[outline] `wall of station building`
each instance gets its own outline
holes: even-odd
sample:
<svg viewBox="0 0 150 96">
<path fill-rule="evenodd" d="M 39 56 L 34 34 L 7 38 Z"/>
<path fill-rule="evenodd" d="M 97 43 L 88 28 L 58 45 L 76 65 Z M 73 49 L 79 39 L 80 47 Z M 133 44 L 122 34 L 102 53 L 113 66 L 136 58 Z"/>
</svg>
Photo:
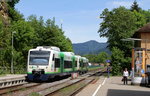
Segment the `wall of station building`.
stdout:
<svg viewBox="0 0 150 96">
<path fill-rule="evenodd" d="M 150 64 L 150 32 L 143 32 L 140 34 L 141 36 L 140 35 L 141 39 L 144 39 L 142 40 L 140 45 L 142 45 L 139 47 L 144 48 L 145 48 L 149 50 L 148 52 L 147 50 L 147 58 L 146 56 L 147 60 L 146 58 L 146 64 Z M 146 39 L 146 40 L 145 41 L 145 39 Z"/>
</svg>

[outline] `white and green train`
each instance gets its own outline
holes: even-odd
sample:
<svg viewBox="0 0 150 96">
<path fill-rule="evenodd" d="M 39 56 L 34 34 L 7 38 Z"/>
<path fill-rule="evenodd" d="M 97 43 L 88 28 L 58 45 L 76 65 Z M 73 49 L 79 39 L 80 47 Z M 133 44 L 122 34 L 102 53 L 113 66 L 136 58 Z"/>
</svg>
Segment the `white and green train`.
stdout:
<svg viewBox="0 0 150 96">
<path fill-rule="evenodd" d="M 84 57 L 83 57 L 76 55 L 72 52 L 61 52 L 59 48 L 57 47 L 52 47 L 44 46 L 46 47 L 40 46 L 35 49 L 30 49 L 28 54 L 27 73 L 27 79 L 31 81 L 38 80 L 42 81 L 46 81 L 50 79 L 55 77 L 56 76 L 62 76 L 69 75 L 76 72 L 82 74 L 80 73 L 84 73 L 88 71 L 88 59 L 87 59 Z"/>
</svg>

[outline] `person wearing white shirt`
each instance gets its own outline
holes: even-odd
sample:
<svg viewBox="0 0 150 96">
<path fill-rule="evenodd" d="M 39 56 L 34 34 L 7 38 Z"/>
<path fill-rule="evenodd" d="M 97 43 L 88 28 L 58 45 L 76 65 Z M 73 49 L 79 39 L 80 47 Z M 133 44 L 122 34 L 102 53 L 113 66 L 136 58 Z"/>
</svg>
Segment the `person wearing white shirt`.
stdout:
<svg viewBox="0 0 150 96">
<path fill-rule="evenodd" d="M 124 85 L 127 84 L 128 84 L 128 78 L 129 74 L 127 70 L 127 68 L 125 68 L 125 70 L 123 72 L 123 77 Z"/>
</svg>

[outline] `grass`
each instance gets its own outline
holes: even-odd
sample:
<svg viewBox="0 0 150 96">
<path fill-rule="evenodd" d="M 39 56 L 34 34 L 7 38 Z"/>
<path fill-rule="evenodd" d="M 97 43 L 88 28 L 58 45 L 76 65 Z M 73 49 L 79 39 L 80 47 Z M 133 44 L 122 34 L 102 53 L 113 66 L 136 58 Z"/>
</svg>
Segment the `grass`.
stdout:
<svg viewBox="0 0 150 96">
<path fill-rule="evenodd" d="M 59 91 L 59 92 L 51 96 L 68 96 L 69 94 L 82 87 L 86 85 L 85 84 L 84 82 L 79 82 L 81 83 L 77 83 L 70 86 L 64 88 L 60 90 Z"/>
<path fill-rule="evenodd" d="M 102 69 L 104 67 L 93 67 L 88 69 L 90 71 L 91 71 L 99 69 Z"/>
<path fill-rule="evenodd" d="M 32 93 L 28 95 L 30 96 L 43 96 L 41 95 L 40 94 L 36 92 L 32 92 Z"/>
</svg>

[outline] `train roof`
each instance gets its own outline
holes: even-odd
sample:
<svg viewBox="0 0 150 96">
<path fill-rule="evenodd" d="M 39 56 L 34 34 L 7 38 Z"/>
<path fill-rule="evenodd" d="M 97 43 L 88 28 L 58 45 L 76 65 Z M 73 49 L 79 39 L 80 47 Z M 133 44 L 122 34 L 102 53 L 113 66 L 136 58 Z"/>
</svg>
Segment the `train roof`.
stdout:
<svg viewBox="0 0 150 96">
<path fill-rule="evenodd" d="M 80 57 L 78 58 L 82 57 L 79 55 L 75 55 L 75 57 Z"/>
<path fill-rule="evenodd" d="M 30 49 L 30 51 L 41 50 L 45 50 L 49 51 L 52 50 L 60 52 L 60 48 L 53 46 L 38 46 L 38 47 L 34 49 Z"/>
<path fill-rule="evenodd" d="M 72 52 L 60 52 L 67 56 L 73 56 L 76 55 Z"/>
</svg>

